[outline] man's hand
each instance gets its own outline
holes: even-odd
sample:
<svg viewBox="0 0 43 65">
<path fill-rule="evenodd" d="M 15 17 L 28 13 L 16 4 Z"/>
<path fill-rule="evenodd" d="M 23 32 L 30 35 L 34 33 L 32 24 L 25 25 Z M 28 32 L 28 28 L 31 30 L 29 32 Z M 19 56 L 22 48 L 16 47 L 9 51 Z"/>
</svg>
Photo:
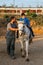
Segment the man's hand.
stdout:
<svg viewBox="0 0 43 65">
<path fill-rule="evenodd" d="M 9 28 L 9 30 L 14 31 L 20 30 L 17 28 Z"/>
<path fill-rule="evenodd" d="M 15 29 L 15 31 L 18 31 L 20 29 Z"/>
</svg>

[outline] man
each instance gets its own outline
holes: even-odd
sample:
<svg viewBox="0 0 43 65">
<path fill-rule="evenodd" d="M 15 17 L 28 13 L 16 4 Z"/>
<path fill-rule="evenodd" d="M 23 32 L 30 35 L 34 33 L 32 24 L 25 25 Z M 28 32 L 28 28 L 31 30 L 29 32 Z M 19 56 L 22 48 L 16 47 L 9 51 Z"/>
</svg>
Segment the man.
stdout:
<svg viewBox="0 0 43 65">
<path fill-rule="evenodd" d="M 32 35 L 34 38 L 34 34 L 32 28 L 31 28 L 29 19 L 26 17 L 24 13 L 22 13 L 21 16 L 20 21 L 24 21 L 24 22 L 28 28 L 29 28 Z"/>
<path fill-rule="evenodd" d="M 7 25 L 7 29 L 6 38 L 7 47 L 7 51 L 8 55 L 11 55 L 9 56 L 13 59 L 15 59 L 14 53 L 15 47 L 15 31 L 19 30 L 18 29 L 16 24 L 16 20 L 14 16 L 12 16 L 10 21 Z"/>
</svg>

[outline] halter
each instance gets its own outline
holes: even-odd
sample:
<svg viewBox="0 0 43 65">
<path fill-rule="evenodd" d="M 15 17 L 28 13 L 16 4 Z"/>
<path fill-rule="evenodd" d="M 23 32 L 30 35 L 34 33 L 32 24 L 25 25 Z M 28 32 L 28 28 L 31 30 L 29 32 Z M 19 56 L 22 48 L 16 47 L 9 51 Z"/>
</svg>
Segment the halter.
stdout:
<svg viewBox="0 0 43 65">
<path fill-rule="evenodd" d="M 21 33 L 24 34 L 24 30 L 25 26 L 24 23 L 25 25 L 24 21 L 18 21 L 18 24 L 19 32 L 23 32 Z"/>
</svg>

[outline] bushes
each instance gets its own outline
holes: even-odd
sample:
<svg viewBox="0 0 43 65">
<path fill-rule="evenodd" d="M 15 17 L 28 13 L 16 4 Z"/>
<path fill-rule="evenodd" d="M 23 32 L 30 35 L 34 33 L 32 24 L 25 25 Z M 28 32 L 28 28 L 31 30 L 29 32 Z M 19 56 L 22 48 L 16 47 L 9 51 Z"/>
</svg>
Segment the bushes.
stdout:
<svg viewBox="0 0 43 65">
<path fill-rule="evenodd" d="M 35 13 L 31 13 L 29 9 L 27 12 L 27 15 L 30 20 L 34 20 L 36 24 L 36 25 L 40 25 L 43 26 L 43 15 L 38 15 Z"/>
<path fill-rule="evenodd" d="M 1 27 L 0 30 L 0 37 L 3 36 L 7 35 L 6 34 L 6 28 L 5 27 Z"/>
<path fill-rule="evenodd" d="M 6 20 L 4 19 L 0 19 L 0 27 L 6 27 Z"/>
<path fill-rule="evenodd" d="M 27 15 L 35 18 L 37 15 L 35 12 L 30 12 L 30 10 L 28 10 L 27 13 Z"/>
<path fill-rule="evenodd" d="M 37 24 L 38 25 L 39 25 L 43 26 L 43 15 L 38 15 L 35 20 Z"/>
</svg>

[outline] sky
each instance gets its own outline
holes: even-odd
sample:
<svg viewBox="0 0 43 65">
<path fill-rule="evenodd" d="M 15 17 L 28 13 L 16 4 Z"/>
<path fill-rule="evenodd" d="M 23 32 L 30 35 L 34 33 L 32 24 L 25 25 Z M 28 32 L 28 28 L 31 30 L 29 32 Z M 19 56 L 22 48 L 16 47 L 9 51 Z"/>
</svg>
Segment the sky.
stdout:
<svg viewBox="0 0 43 65">
<path fill-rule="evenodd" d="M 43 0 L 0 0 L 0 6 L 4 5 L 5 4 L 7 5 L 5 6 L 10 6 L 12 3 L 14 6 L 23 7 L 30 7 L 28 6 L 34 7 L 39 6 L 43 6 Z"/>
</svg>

